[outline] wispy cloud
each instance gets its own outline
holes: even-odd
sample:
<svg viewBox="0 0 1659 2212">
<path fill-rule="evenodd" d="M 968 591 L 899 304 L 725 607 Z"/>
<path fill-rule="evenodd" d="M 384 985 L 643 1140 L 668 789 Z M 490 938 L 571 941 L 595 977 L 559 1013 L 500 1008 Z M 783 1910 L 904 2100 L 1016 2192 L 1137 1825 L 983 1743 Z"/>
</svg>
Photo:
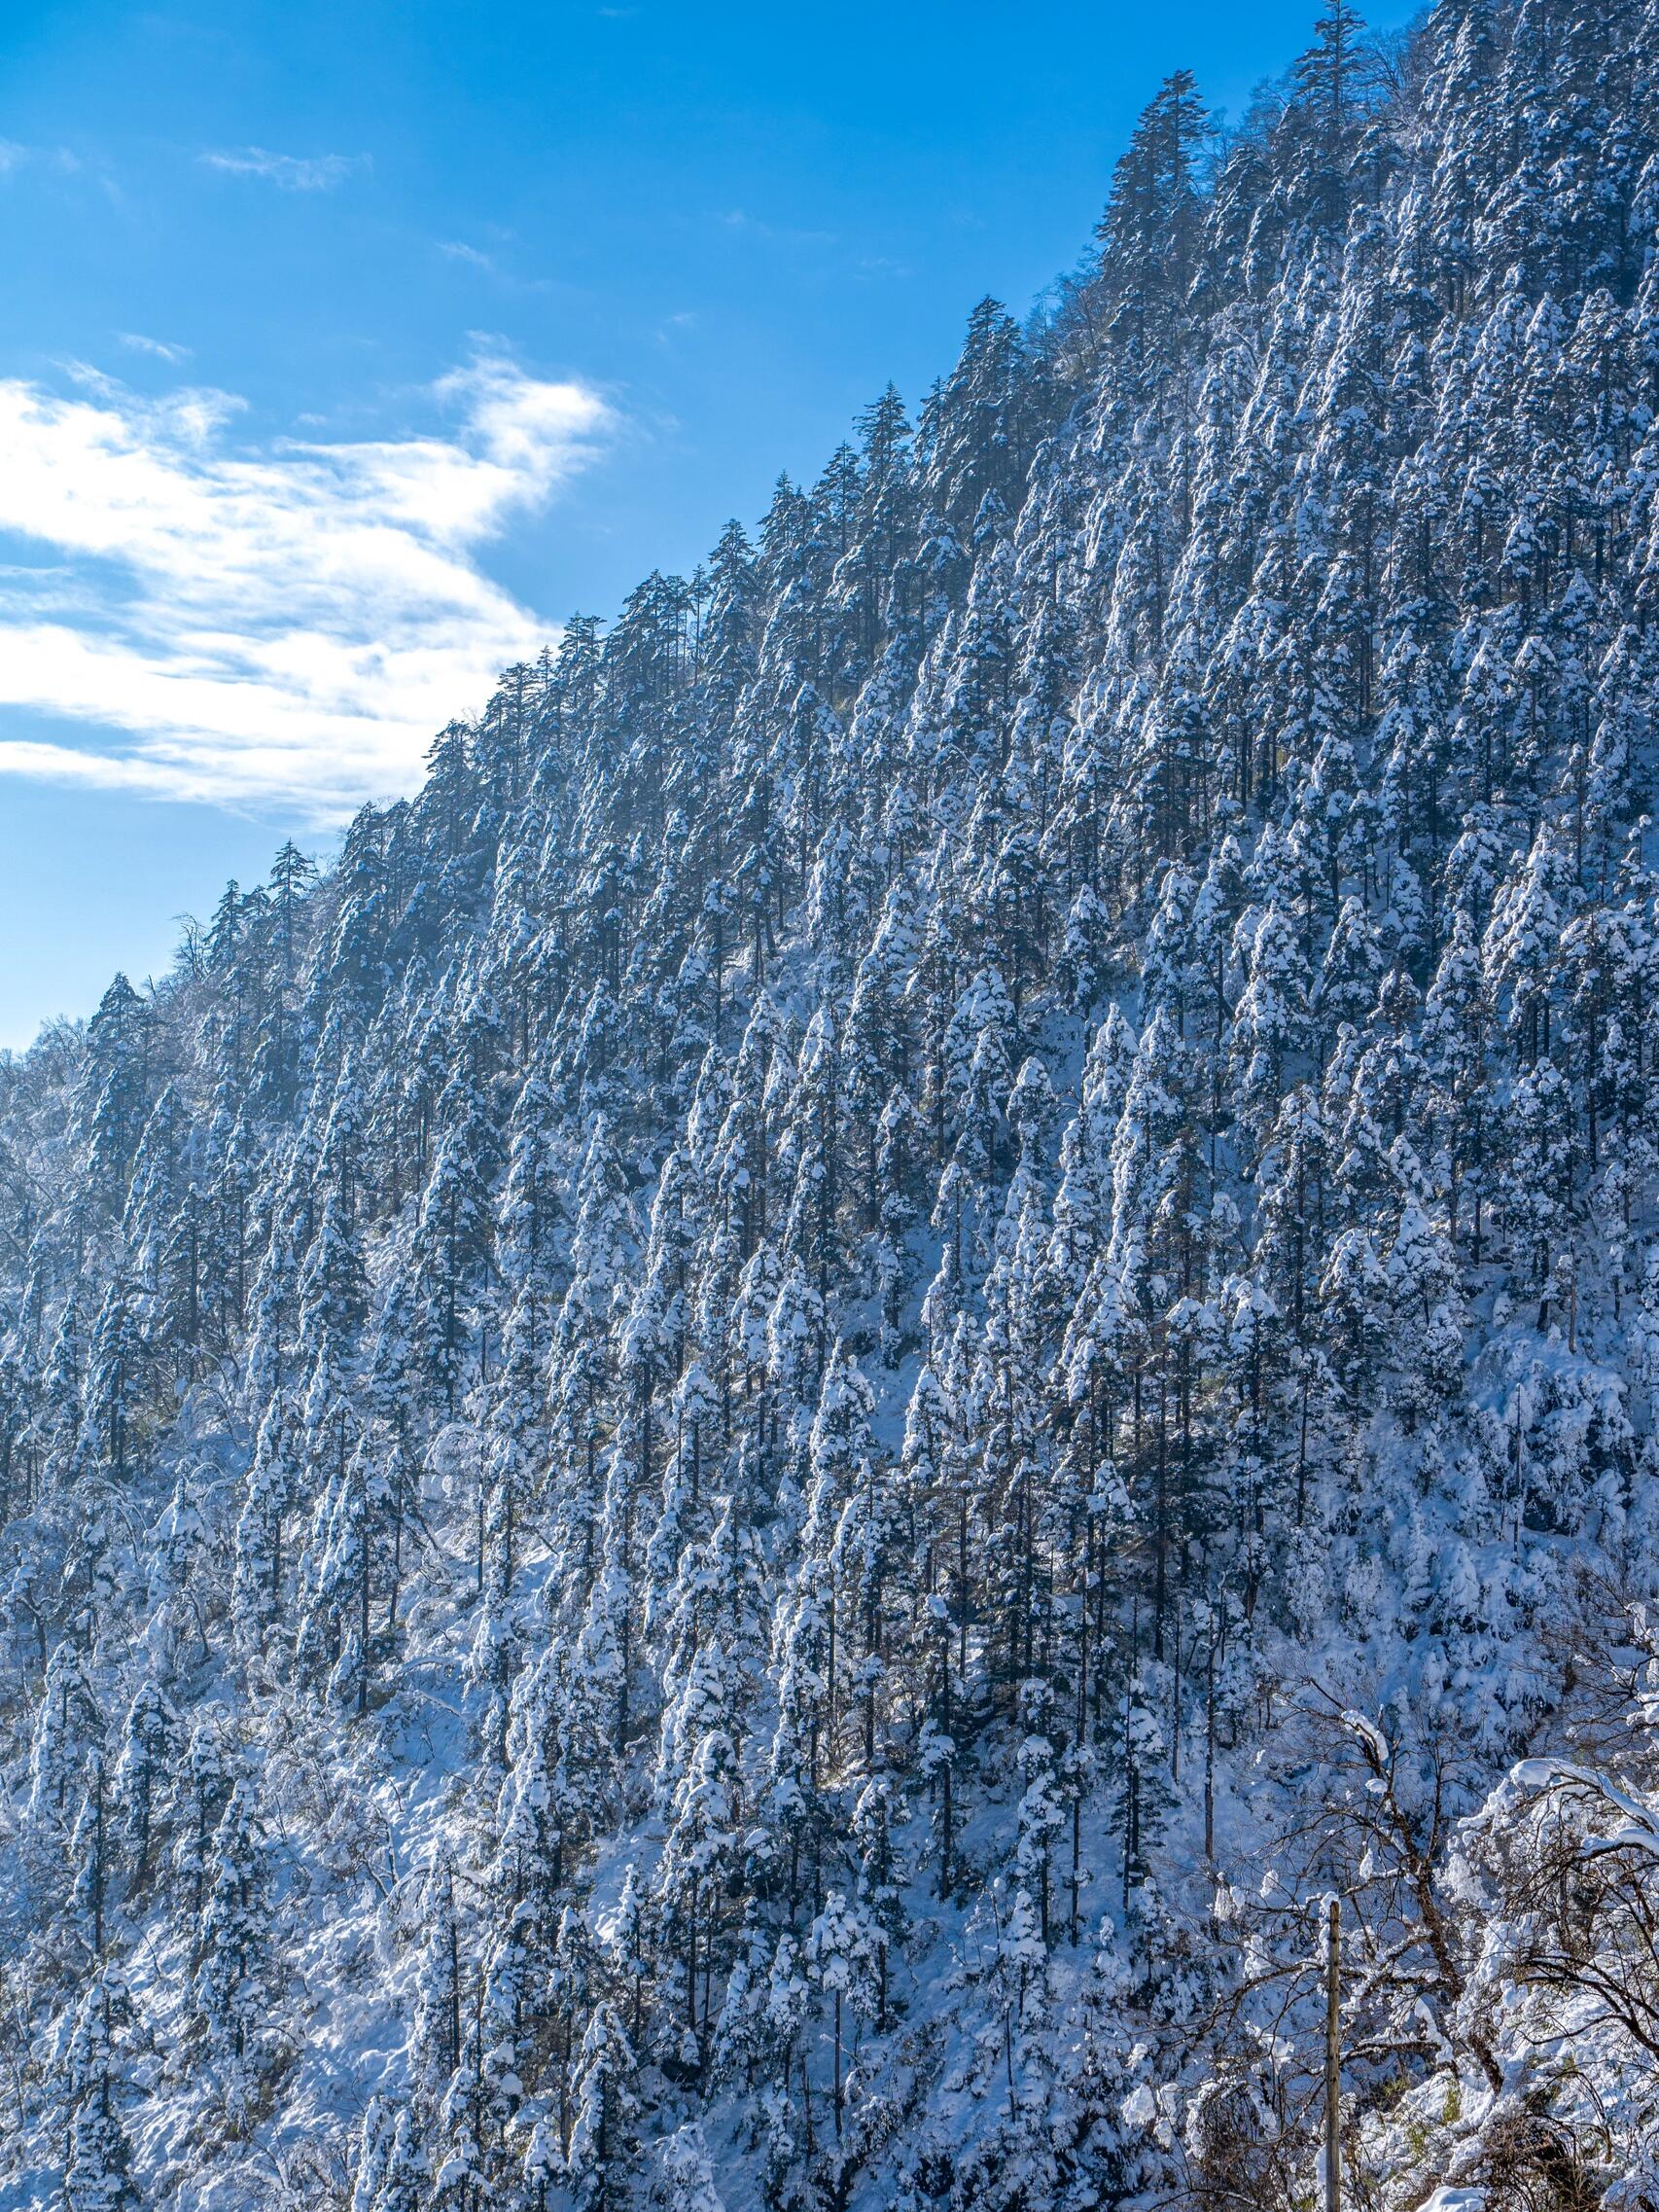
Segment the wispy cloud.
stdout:
<svg viewBox="0 0 1659 2212">
<path fill-rule="evenodd" d="M 467 243 L 458 241 L 439 241 L 438 250 L 442 257 L 462 263 L 492 274 L 497 273 L 497 264 L 489 253 Z"/>
<path fill-rule="evenodd" d="M 139 333 L 118 332 L 116 336 L 120 343 L 128 350 L 176 365 L 189 358 L 192 349 L 185 345 L 159 339 Z"/>
<path fill-rule="evenodd" d="M 347 156 L 333 152 L 307 158 L 277 153 L 256 146 L 205 152 L 198 157 L 204 165 L 229 174 L 257 178 L 290 192 L 316 192 L 333 190 L 354 174 L 368 170 L 371 164 L 369 155 Z"/>
<path fill-rule="evenodd" d="M 435 250 L 441 259 L 488 279 L 493 287 L 510 296 L 542 295 L 566 288 L 548 277 L 522 275 L 512 266 L 517 241 L 512 232 L 493 228 L 494 250 L 462 240 L 442 239 L 435 241 Z"/>
<path fill-rule="evenodd" d="M 432 730 L 485 695 L 499 667 L 537 650 L 545 627 L 478 566 L 478 553 L 518 514 L 544 506 L 616 425 L 605 400 L 582 383 L 536 379 L 506 359 L 486 355 L 441 379 L 428 398 L 441 411 L 442 429 L 358 442 L 238 441 L 241 401 L 212 389 L 187 389 L 151 401 L 103 376 L 69 394 L 18 379 L 0 381 L 0 530 L 46 558 L 0 569 L 0 703 L 46 713 L 79 727 L 62 741 L 0 737 L 0 772 L 232 804 L 300 806 L 320 824 L 342 819 L 363 800 L 411 789 Z"/>
<path fill-rule="evenodd" d="M 82 166 L 79 157 L 66 148 L 38 148 L 0 138 L 0 177 L 8 176 L 25 168 L 45 168 L 62 175 L 77 172 Z"/>
<path fill-rule="evenodd" d="M 728 231 L 761 241 L 795 247 L 822 247 L 839 243 L 838 234 L 832 232 L 778 226 L 739 208 L 724 212 L 718 217 L 720 224 Z"/>
</svg>

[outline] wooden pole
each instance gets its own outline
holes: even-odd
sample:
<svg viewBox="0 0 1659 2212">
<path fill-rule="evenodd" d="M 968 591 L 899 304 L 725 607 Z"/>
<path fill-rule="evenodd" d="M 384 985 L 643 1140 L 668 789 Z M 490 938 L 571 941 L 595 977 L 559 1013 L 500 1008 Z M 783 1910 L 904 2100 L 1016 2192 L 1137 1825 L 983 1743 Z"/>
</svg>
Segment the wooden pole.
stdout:
<svg viewBox="0 0 1659 2212">
<path fill-rule="evenodd" d="M 1326 1961 L 1325 2113 L 1324 2172 L 1324 2212 L 1341 2212 L 1340 2096 L 1340 2023 L 1339 2013 L 1341 1946 L 1340 1903 L 1333 1895 L 1328 1902 Z"/>
</svg>

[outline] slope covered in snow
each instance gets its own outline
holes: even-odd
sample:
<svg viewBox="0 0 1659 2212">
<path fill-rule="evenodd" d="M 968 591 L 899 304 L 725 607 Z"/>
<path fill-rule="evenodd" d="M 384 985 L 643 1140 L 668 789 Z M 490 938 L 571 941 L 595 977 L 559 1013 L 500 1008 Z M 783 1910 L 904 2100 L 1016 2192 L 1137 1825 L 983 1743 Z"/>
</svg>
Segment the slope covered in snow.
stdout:
<svg viewBox="0 0 1659 2212">
<path fill-rule="evenodd" d="M 913 424 L 889 391 L 809 491 L 782 482 L 754 542 L 734 523 L 694 578 L 653 577 L 439 736 L 417 799 L 361 815 L 323 874 L 285 848 L 266 886 L 228 894 L 154 993 L 116 981 L 92 1019 L 0 1064 L 0 2199 L 9 2205 L 432 2212 L 1290 2204 L 1312 2200 L 1324 2118 L 1323 1916 L 1341 1902 L 1342 2156 L 1352 2203 L 1636 2207 L 1659 2200 L 1658 1593 L 1659 1080 L 1651 782 L 1659 688 L 1659 16 L 1650 0 L 1443 0 L 1409 42 L 1379 50 L 1338 0 L 1288 82 L 1222 141 L 1181 74 L 1147 107 L 1084 266 L 1024 329 L 989 301 Z"/>
</svg>

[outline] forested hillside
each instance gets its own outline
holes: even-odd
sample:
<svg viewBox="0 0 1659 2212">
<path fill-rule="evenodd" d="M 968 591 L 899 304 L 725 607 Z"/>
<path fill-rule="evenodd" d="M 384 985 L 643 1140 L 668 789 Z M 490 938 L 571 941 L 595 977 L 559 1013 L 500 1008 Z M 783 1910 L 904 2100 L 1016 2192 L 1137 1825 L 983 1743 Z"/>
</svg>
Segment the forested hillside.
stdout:
<svg viewBox="0 0 1659 2212">
<path fill-rule="evenodd" d="M 1289 79 L 1224 136 L 1182 72 L 1146 109 L 1085 262 L 1025 327 L 986 301 L 954 369 L 913 412 L 889 389 L 808 490 L 783 481 L 754 537 L 734 522 L 691 579 L 654 575 L 439 735 L 417 798 L 360 815 L 322 873 L 293 850 L 186 936 L 174 971 L 0 1068 L 0 2203 L 84 2212 L 552 2212 L 1292 2207 L 1322 2187 L 1327 1899 L 1340 1901 L 1343 2201 L 1392 2212 L 1659 2204 L 1659 954 L 1651 795 L 1659 697 L 1659 7 L 1651 0 L 1449 0 L 1386 50 L 1336 0 Z"/>
</svg>

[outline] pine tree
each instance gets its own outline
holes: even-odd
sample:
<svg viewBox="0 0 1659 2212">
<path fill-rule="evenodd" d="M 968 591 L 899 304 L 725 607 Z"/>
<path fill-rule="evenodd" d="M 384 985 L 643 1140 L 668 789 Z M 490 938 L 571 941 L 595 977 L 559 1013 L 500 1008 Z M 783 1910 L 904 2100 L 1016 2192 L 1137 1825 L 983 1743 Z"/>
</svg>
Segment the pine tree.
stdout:
<svg viewBox="0 0 1659 2212">
<path fill-rule="evenodd" d="M 150 1105 L 152 1013 L 124 976 L 118 974 L 105 993 L 88 1030 L 88 1056 L 81 1096 L 91 1184 L 101 1202 L 118 1216 L 125 1199 L 126 1181 Z"/>
<path fill-rule="evenodd" d="M 453 1866 L 442 1858 L 430 1869 L 423 1891 L 421 1921 L 424 1939 L 421 1967 L 416 1990 L 413 2047 L 419 2076 L 431 2096 L 437 2097 L 459 2064 L 462 2039 L 462 1971 L 459 1929 L 456 1914 Z"/>
<path fill-rule="evenodd" d="M 114 1785 L 122 1807 L 121 1824 L 135 1882 L 142 1884 L 147 1873 L 159 1802 L 163 1797 L 184 1734 L 181 1719 L 159 1685 L 147 1679 L 138 1686 L 127 1713 Z"/>
<path fill-rule="evenodd" d="M 477 1074 L 464 1063 L 453 1075 L 439 1105 L 442 1127 L 424 1192 L 414 1238 L 415 1329 L 425 1373 L 433 1378 L 447 1412 L 454 1413 L 469 1334 L 466 1299 L 487 1259 L 490 1234 L 488 1123 Z"/>
<path fill-rule="evenodd" d="M 631 2125 L 639 2107 L 633 2086 L 635 2057 L 612 2007 L 603 2000 L 594 2008 L 582 2040 L 576 2074 L 575 2110 L 566 2165 L 581 2206 L 604 2209 L 618 2202 L 622 2181 L 628 2167 Z"/>
<path fill-rule="evenodd" d="M 70 1859 L 74 1873 L 71 1899 L 79 1918 L 81 1939 L 95 1961 L 103 1956 L 112 1861 L 108 1795 L 102 1750 L 94 1747 L 89 1756 L 87 1784 L 70 1840 Z"/>
<path fill-rule="evenodd" d="M 102 1718 L 79 1649 L 66 1639 L 56 1646 L 48 1664 L 33 1731 L 29 1767 L 28 1814 L 32 1823 L 62 1825 L 73 1812 L 79 1784 L 102 1736 Z"/>
<path fill-rule="evenodd" d="M 196 2015 L 229 2119 L 239 2128 L 247 2124 L 257 2099 L 273 2025 L 271 2008 L 278 1994 L 280 1977 L 273 1923 L 268 1849 L 249 1780 L 241 1777 L 234 1784 L 214 1835 L 198 1942 L 200 1960 L 193 1986 Z"/>
<path fill-rule="evenodd" d="M 68 2148 L 63 2179 L 66 2200 L 81 2212 L 124 2212 L 142 2202 L 131 2173 L 131 2153 L 121 2113 L 120 2032 L 129 2009 L 125 1990 L 101 1971 L 89 1983 L 80 2001 L 65 2064 Z"/>
<path fill-rule="evenodd" d="M 663 2143 L 659 2156 L 665 2190 L 665 2212 L 724 2212 L 724 2201 L 716 2188 L 712 2166 L 700 2127 L 694 2122 L 680 2128 Z"/>
</svg>

